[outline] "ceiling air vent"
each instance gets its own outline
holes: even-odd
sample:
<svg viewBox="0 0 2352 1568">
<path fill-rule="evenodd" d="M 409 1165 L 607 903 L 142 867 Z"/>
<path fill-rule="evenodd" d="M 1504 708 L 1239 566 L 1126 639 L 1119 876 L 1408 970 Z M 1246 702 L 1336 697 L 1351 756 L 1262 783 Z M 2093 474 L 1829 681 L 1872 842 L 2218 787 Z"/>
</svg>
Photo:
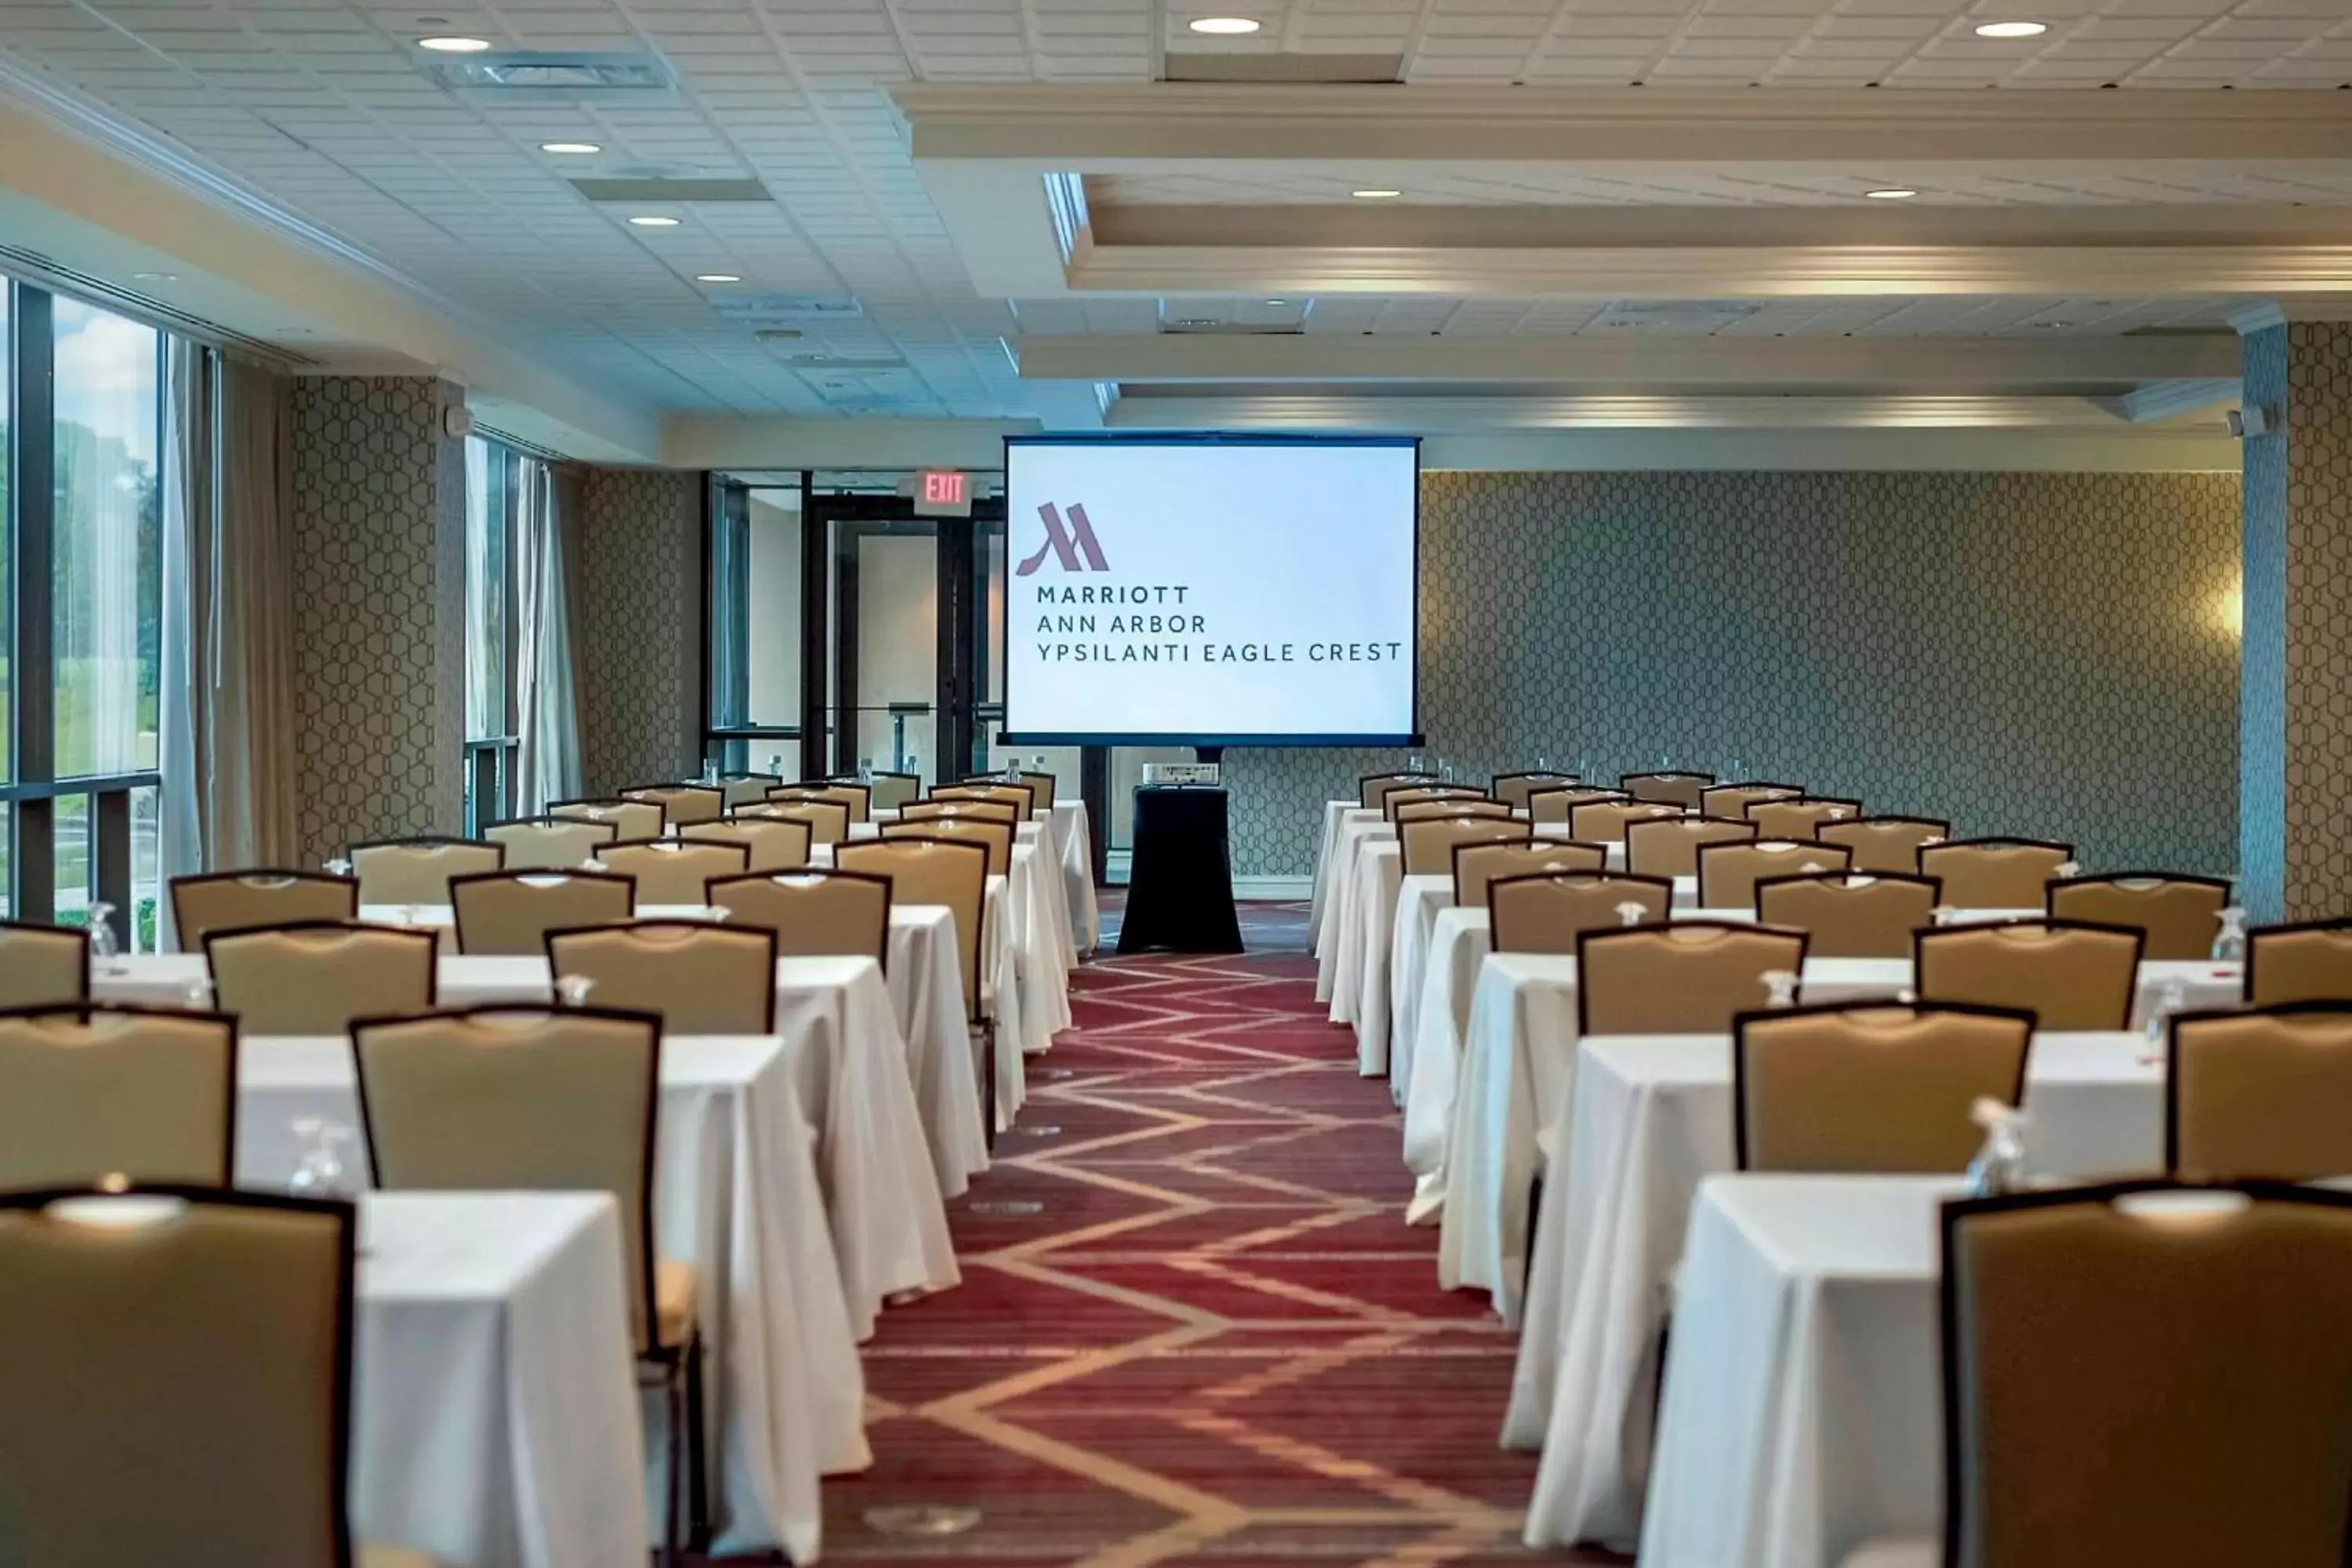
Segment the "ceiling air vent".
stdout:
<svg viewBox="0 0 2352 1568">
<path fill-rule="evenodd" d="M 771 200 L 769 193 L 759 180 L 745 178 L 574 178 L 569 183 L 590 202 L 636 205 L 671 203 L 758 203 Z"/>
<path fill-rule="evenodd" d="M 563 51 L 502 51 L 459 57 L 437 57 L 426 63 L 426 71 L 453 88 L 506 94 L 537 94 L 567 100 L 587 94 L 620 93 L 633 96 L 674 90 L 676 81 L 667 65 L 646 54 Z"/>
<path fill-rule="evenodd" d="M 1403 60 L 1402 54 L 1353 54 L 1234 50 L 1171 52 L 1164 58 L 1163 79 L 1173 82 L 1311 84 L 1392 84 L 1399 81 Z"/>
<path fill-rule="evenodd" d="M 1588 330 L 1656 332 L 1710 333 L 1752 316 L 1761 309 L 1761 302 L 1742 300 L 1695 301 L 1654 300 L 1621 301 L 1611 302 L 1592 320 Z"/>
<path fill-rule="evenodd" d="M 853 321 L 862 317 L 862 304 L 855 295 L 771 292 L 750 292 L 712 297 L 712 308 L 722 318 L 753 327 L 805 325 Z"/>
</svg>

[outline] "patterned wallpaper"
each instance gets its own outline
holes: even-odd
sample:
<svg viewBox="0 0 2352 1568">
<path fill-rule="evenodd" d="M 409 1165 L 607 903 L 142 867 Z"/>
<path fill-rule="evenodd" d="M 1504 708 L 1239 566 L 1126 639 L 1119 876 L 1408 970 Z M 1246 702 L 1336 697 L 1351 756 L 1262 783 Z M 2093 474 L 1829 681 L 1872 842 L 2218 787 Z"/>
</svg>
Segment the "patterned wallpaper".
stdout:
<svg viewBox="0 0 2352 1568">
<path fill-rule="evenodd" d="M 1691 473 L 1433 473 L 1423 479 L 1422 717 L 1431 748 L 1471 777 L 1548 757 L 1606 775 L 1663 763 L 1797 781 L 1884 810 L 1949 815 L 1962 832 L 2045 835 L 2073 841 L 2090 868 L 2227 870 L 2236 863 L 2238 653 L 2221 610 L 2238 577 L 2240 480 L 2230 474 Z M 1301 875 L 1310 868 L 1322 801 L 1353 792 L 1358 774 L 1402 763 L 1400 752 L 1234 749 L 1224 756 L 1234 799 L 1234 870 L 1241 875 Z"/>
<path fill-rule="evenodd" d="M 582 482 L 578 595 L 573 630 L 581 656 L 580 710 L 584 787 L 593 795 L 698 772 L 702 659 L 701 478 L 698 473 L 598 468 L 586 469 Z"/>
<path fill-rule="evenodd" d="M 2344 915 L 2352 891 L 2352 324 L 2294 321 L 2286 327 L 2284 718 L 2284 914 L 2292 920 Z"/>
<path fill-rule="evenodd" d="M 356 839 L 456 829 L 462 800 L 457 785 L 462 742 L 463 583 L 445 566 L 452 521 L 462 563 L 462 446 L 441 434 L 441 410 L 457 390 L 429 378 L 307 377 L 293 385 L 291 485 L 299 824 L 302 857 L 314 867 Z M 450 500 L 449 449 L 458 450 L 455 500 Z"/>
<path fill-rule="evenodd" d="M 2244 884 L 2242 898 L 2255 920 L 2283 919 L 2285 888 L 2288 443 L 2281 430 L 2242 442 L 2244 622 L 2241 677 L 2240 767 L 2240 868 Z M 2243 397 L 2248 405 L 2278 409 L 2287 398 L 2288 330 L 2284 323 L 2245 334 L 2242 339 Z"/>
</svg>

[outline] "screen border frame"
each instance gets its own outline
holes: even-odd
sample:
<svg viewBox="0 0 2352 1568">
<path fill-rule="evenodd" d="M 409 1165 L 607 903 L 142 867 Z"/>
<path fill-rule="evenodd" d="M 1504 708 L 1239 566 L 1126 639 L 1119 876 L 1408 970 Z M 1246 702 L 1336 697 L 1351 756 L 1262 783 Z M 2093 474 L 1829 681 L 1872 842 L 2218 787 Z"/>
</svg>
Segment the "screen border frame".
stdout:
<svg viewBox="0 0 2352 1568">
<path fill-rule="evenodd" d="M 998 746 L 1190 746 L 1200 750 L 1252 747 L 1382 749 L 1411 748 L 1426 744 L 1420 714 L 1423 648 L 1422 439 L 1421 436 L 1305 432 L 1132 432 L 1108 430 L 1008 435 L 1002 437 L 1008 531 L 1011 520 L 1012 448 L 1016 446 L 1365 447 L 1408 447 L 1412 451 L 1412 637 L 1411 729 L 1402 734 L 1316 732 L 1298 734 L 1080 731 L 1018 731 L 1008 727 L 1014 701 L 1010 658 L 1003 672 L 1003 704 L 1008 724 L 995 738 Z M 1000 611 L 999 632 L 1007 649 L 1012 646 L 1010 622 L 1013 598 L 1009 581 Z M 1008 573 L 1013 562 L 1008 534 L 1006 559 Z"/>
</svg>

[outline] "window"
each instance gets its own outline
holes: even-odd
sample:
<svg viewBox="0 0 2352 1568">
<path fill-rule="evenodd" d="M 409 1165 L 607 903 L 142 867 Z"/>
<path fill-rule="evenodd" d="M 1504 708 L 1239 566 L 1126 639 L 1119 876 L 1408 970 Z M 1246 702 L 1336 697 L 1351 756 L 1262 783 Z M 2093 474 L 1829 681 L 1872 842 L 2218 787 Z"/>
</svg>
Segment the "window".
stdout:
<svg viewBox="0 0 2352 1568">
<path fill-rule="evenodd" d="M 747 485 L 728 480 L 715 489 L 710 520 L 709 718 L 708 742 L 720 765 L 731 771 L 781 772 L 798 777 L 802 666 L 802 491 L 794 485 Z"/>
<path fill-rule="evenodd" d="M 516 815 L 516 784 L 521 720 L 516 676 L 521 667 L 517 640 L 522 636 L 520 573 L 525 535 L 538 522 L 533 510 L 547 489 L 539 460 L 478 437 L 467 440 L 466 605 L 466 829 L 470 835 L 490 822 Z"/>
</svg>

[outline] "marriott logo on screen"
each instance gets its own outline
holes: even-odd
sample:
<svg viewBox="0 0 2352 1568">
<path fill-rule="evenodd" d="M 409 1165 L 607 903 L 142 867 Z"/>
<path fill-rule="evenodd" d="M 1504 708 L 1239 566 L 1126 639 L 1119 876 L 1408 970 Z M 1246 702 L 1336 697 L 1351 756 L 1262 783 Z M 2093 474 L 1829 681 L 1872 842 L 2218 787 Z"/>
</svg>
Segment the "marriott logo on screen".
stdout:
<svg viewBox="0 0 2352 1568">
<path fill-rule="evenodd" d="M 1110 569 L 1082 504 L 1069 506 L 1067 526 L 1052 502 L 1037 508 L 1047 535 L 1045 542 L 1034 554 L 1017 565 L 1015 575 L 1025 577 L 1037 572 L 1050 552 L 1064 572 L 1107 571 Z"/>
</svg>

